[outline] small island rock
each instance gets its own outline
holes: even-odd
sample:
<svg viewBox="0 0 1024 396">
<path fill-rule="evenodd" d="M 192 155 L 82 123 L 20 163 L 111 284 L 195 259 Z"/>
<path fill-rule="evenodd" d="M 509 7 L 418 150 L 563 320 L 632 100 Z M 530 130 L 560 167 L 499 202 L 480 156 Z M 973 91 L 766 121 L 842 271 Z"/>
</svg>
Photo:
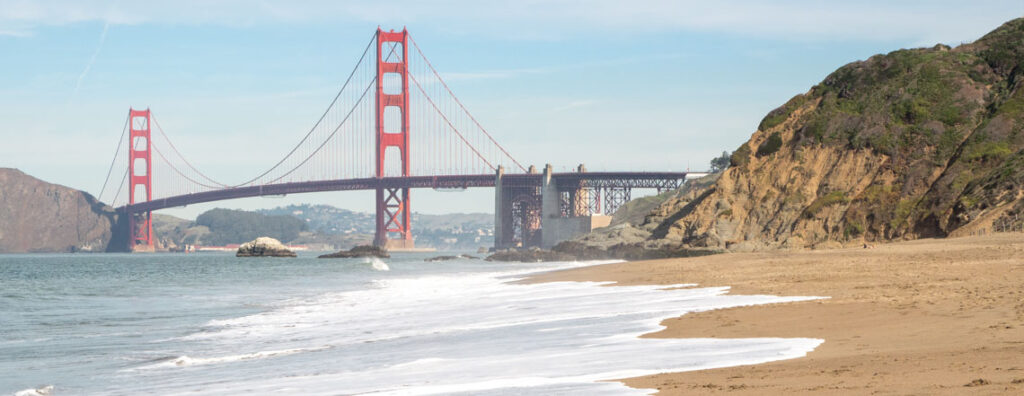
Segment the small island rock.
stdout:
<svg viewBox="0 0 1024 396">
<path fill-rule="evenodd" d="M 380 247 L 367 245 L 360 245 L 346 251 L 344 250 L 337 252 L 318 256 L 318 258 L 352 258 L 367 257 L 386 258 L 390 258 L 390 255 L 386 249 Z"/>
<path fill-rule="evenodd" d="M 484 259 L 487 261 L 510 262 L 541 262 L 564 261 L 566 262 L 575 261 L 575 257 L 569 254 L 555 251 L 535 249 L 509 250 L 498 251 Z"/>
<path fill-rule="evenodd" d="M 259 237 L 256 240 L 242 244 L 236 253 L 236 257 L 296 257 L 296 254 L 276 239 L 268 237 Z"/>
</svg>

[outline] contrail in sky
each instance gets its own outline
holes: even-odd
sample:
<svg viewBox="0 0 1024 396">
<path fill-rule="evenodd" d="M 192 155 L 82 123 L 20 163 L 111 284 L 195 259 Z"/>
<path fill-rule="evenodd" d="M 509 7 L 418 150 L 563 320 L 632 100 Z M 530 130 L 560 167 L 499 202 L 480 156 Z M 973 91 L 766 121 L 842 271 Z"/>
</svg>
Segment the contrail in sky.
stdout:
<svg viewBox="0 0 1024 396">
<path fill-rule="evenodd" d="M 82 82 L 84 78 L 88 73 L 95 62 L 98 55 L 103 47 L 108 30 L 109 26 L 109 23 L 105 23 L 99 39 L 99 42 L 92 56 L 82 72 L 78 76 L 72 98 L 76 96 L 80 88 Z"/>
</svg>

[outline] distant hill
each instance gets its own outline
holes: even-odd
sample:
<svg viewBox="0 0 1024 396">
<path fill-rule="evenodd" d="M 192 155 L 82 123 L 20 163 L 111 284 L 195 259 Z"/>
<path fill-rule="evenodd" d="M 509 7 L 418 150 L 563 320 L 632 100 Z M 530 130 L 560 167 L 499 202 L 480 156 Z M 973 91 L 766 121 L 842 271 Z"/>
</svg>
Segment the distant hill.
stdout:
<svg viewBox="0 0 1024 396">
<path fill-rule="evenodd" d="M 88 193 L 59 185 L 48 183 L 11 168 L 0 168 L 0 253 L 106 251 L 113 235 L 111 231 L 117 222 L 117 217 L 113 209 L 98 201 Z"/>
<path fill-rule="evenodd" d="M 975 42 L 954 48 L 943 46 L 900 50 L 843 66 L 806 92 L 766 115 L 751 138 L 733 153 L 730 166 L 715 183 L 691 200 L 669 201 L 659 207 L 642 228 L 654 229 L 648 240 L 688 247 L 728 248 L 733 250 L 854 245 L 866 242 L 960 235 L 1019 227 L 1024 220 L 1024 19 L 1014 19 Z"/>
<path fill-rule="evenodd" d="M 212 246 L 245 242 L 253 239 L 257 236 L 271 236 L 285 243 L 322 246 L 339 249 L 372 242 L 375 226 L 375 214 L 356 212 L 327 205 L 300 204 L 254 211 L 242 211 L 219 209 L 208 211 L 198 216 L 195 222 L 161 214 L 154 214 L 154 228 L 161 247 L 172 247 L 184 244 Z M 451 249 L 471 250 L 493 246 L 493 214 L 461 214 L 429 215 L 414 213 L 412 218 L 417 247 L 433 247 L 444 250 Z"/>
<path fill-rule="evenodd" d="M 461 213 L 437 215 L 422 214 L 413 212 L 412 223 L 417 247 L 434 247 L 440 249 L 475 249 L 482 246 L 487 247 L 493 246 L 493 214 L 475 213 Z M 371 240 L 375 230 L 375 214 L 356 212 L 325 205 L 312 205 L 304 204 L 258 210 L 259 213 L 270 215 L 289 215 L 303 220 L 312 232 L 328 235 L 370 236 Z"/>
<path fill-rule="evenodd" d="M 267 215 L 260 213 L 239 210 L 219 209 L 214 209 L 203 213 L 196 218 L 195 225 L 206 227 L 210 230 L 209 234 L 202 237 L 204 243 L 212 245 L 222 245 L 248 242 L 262 236 L 267 236 L 282 241 L 290 241 L 296 239 L 302 231 L 307 231 L 307 225 L 301 220 L 292 216 L 280 215 Z"/>
<path fill-rule="evenodd" d="M 327 205 L 316 205 L 302 204 L 300 205 L 291 205 L 269 209 L 261 209 L 256 212 L 266 215 L 280 215 L 294 217 L 303 221 L 310 231 L 330 235 L 353 234 L 373 234 L 375 229 L 375 218 L 373 214 L 356 212 Z"/>
</svg>

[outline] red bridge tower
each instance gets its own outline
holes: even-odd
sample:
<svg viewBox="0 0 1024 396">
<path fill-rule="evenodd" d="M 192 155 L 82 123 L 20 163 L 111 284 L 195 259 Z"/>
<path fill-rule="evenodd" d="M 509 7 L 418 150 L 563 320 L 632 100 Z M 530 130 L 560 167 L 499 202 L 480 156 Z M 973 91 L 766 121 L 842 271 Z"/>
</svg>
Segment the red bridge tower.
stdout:
<svg viewBox="0 0 1024 396">
<path fill-rule="evenodd" d="M 150 115 L 150 110 L 138 110 L 130 109 L 129 120 L 130 133 L 129 138 L 129 204 L 148 201 L 152 198 L 152 171 Z M 130 237 L 129 248 L 133 251 L 154 251 L 154 245 L 151 212 L 129 213 L 129 233 Z M 139 190 L 140 185 L 145 188 Z M 140 197 L 143 193 L 145 197 Z"/>
<path fill-rule="evenodd" d="M 404 28 L 401 32 L 385 32 L 378 27 L 377 36 L 376 113 L 375 127 L 376 131 L 376 177 L 410 176 L 409 147 L 409 97 L 407 32 Z M 376 191 L 376 230 L 374 243 L 378 246 L 394 248 L 414 248 L 410 224 L 409 188 L 400 188 L 378 187 Z M 397 148 L 401 163 L 401 175 L 385 175 L 385 165 L 388 148 Z M 392 233 L 398 234 L 398 239 L 389 239 Z"/>
</svg>

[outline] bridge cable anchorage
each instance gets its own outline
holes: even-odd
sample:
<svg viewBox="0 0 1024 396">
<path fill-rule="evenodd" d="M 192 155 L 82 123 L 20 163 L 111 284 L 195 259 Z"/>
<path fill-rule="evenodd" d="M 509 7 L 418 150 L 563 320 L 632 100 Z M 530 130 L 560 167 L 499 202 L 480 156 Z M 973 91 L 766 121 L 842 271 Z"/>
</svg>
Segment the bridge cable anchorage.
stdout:
<svg viewBox="0 0 1024 396">
<path fill-rule="evenodd" d="M 125 134 L 127 133 L 128 127 L 130 121 L 130 117 L 126 117 L 125 122 L 123 129 L 122 134 L 118 140 L 118 145 L 116 149 L 109 169 L 100 192 L 98 196 L 101 201 L 104 193 L 108 184 L 113 170 L 116 164 L 118 153 L 120 153 L 121 148 L 123 144 Z"/>
<path fill-rule="evenodd" d="M 327 138 L 309 155 L 297 165 L 287 172 L 277 178 L 270 181 L 265 184 L 272 184 L 286 177 L 297 170 L 305 164 L 327 144 L 337 133 L 341 128 L 349 119 L 360 103 L 365 99 L 366 95 L 374 85 L 376 81 L 376 77 L 374 77 L 364 90 L 358 101 L 352 107 L 343 119 Z"/>
<path fill-rule="evenodd" d="M 425 91 L 416 79 L 415 76 L 410 74 L 409 77 L 428 101 L 456 134 L 485 164 L 493 170 L 497 168 L 493 165 L 471 144 L 468 141 L 449 120 L 447 116 L 441 111 Z"/>
<path fill-rule="evenodd" d="M 201 177 L 212 183 L 217 185 L 220 187 L 228 187 L 228 185 L 217 181 L 211 178 L 200 171 L 194 166 L 178 151 L 173 143 L 165 133 L 153 114 L 151 113 L 150 117 L 157 130 L 164 138 L 177 156 L 192 170 Z"/>
<path fill-rule="evenodd" d="M 361 64 L 372 45 L 376 40 L 376 32 L 366 47 L 362 55 L 343 85 L 327 108 L 315 124 L 310 130 L 290 152 L 283 157 L 280 161 L 264 172 L 248 181 L 227 187 L 232 188 L 240 187 L 252 184 L 276 169 L 295 153 L 309 138 L 315 132 L 317 127 L 321 124 L 347 87 Z"/>
<path fill-rule="evenodd" d="M 457 97 L 442 78 L 422 51 L 411 35 L 409 35 L 409 39 L 413 44 L 414 47 L 435 76 L 441 83 L 445 89 L 459 106 L 469 117 L 475 125 L 477 125 L 489 140 L 493 143 L 518 167 L 524 172 L 528 170 L 522 165 L 499 143 L 492 136 L 474 117 Z"/>
</svg>

